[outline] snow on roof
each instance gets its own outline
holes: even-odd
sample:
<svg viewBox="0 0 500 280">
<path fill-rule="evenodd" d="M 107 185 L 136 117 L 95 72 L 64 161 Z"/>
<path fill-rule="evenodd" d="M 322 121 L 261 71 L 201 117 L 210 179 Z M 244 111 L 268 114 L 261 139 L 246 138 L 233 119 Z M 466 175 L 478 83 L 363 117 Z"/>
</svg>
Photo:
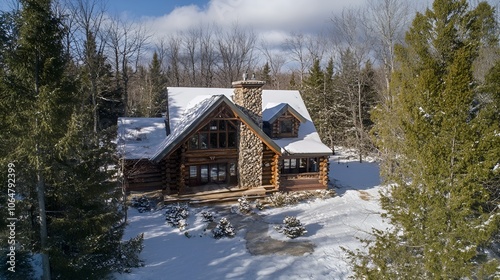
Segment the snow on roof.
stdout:
<svg viewBox="0 0 500 280">
<path fill-rule="evenodd" d="M 117 144 L 119 153 L 127 159 L 135 159 L 148 158 L 155 153 L 159 144 L 166 138 L 165 122 L 163 118 L 135 118 L 123 117 L 118 119 L 118 135 Z"/>
<path fill-rule="evenodd" d="M 332 154 L 332 150 L 322 143 L 301 96 L 299 91 L 293 90 L 263 90 L 262 103 L 263 101 L 263 119 L 274 112 L 274 107 L 279 104 L 286 104 L 303 117 L 304 122 L 299 126 L 298 138 L 290 138 L 272 139 L 281 149 L 283 154 L 305 155 L 312 154 Z M 207 95 L 225 95 L 231 101 L 234 89 L 230 88 L 198 88 L 176 87 L 168 87 L 169 105 L 169 116 L 171 129 L 175 129 L 181 120 L 185 109 L 197 103 L 191 101 L 202 98 Z"/>
<path fill-rule="evenodd" d="M 192 107 L 200 101 L 208 96 L 219 95 L 224 95 L 230 99 L 228 100 L 232 100 L 233 90 L 224 88 L 200 88 L 178 87 L 169 87 L 168 90 L 169 117 L 171 130 L 175 129 L 177 123 L 181 120 L 186 109 Z"/>
<path fill-rule="evenodd" d="M 301 123 L 306 122 L 306 119 L 290 106 L 286 103 L 281 103 L 277 104 L 273 103 L 267 103 L 266 107 L 263 108 L 262 117 L 263 121 L 266 121 L 272 123 L 283 114 L 287 111 L 288 111 L 297 118 Z"/>
<path fill-rule="evenodd" d="M 160 157 L 165 153 L 167 149 L 176 144 L 177 142 L 182 140 L 181 137 L 184 133 L 188 132 L 199 119 L 201 117 L 207 113 L 212 107 L 215 104 L 222 98 L 222 95 L 201 95 L 196 97 L 190 102 L 187 105 L 184 112 L 176 123 L 170 135 L 167 136 L 158 147 L 157 151 L 151 156 L 151 160 Z"/>
</svg>

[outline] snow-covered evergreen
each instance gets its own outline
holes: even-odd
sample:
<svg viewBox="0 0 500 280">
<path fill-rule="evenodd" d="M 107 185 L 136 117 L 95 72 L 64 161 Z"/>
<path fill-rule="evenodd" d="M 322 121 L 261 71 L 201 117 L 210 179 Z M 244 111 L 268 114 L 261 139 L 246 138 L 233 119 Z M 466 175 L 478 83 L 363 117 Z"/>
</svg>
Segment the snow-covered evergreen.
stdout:
<svg viewBox="0 0 500 280">
<path fill-rule="evenodd" d="M 181 230 L 185 229 L 187 225 L 188 225 L 186 220 L 185 220 L 189 215 L 189 209 L 187 205 L 184 205 L 178 204 L 176 205 L 171 205 L 166 208 L 166 212 L 165 214 L 166 218 L 166 222 L 171 225 L 180 229 Z"/>
<path fill-rule="evenodd" d="M 305 235 L 307 231 L 305 227 L 300 221 L 297 217 L 288 216 L 287 215 L 283 221 L 284 225 L 285 226 L 277 226 L 276 229 L 277 231 L 282 233 L 288 237 L 292 239 Z"/>
<path fill-rule="evenodd" d="M 239 206 L 239 209 L 240 213 L 246 214 L 250 213 L 252 209 L 250 204 L 246 196 L 244 196 L 238 199 Z"/>
<path fill-rule="evenodd" d="M 212 230 L 213 236 L 215 239 L 219 239 L 225 237 L 229 237 L 231 238 L 235 236 L 235 232 L 234 228 L 230 222 L 225 218 L 223 216 L 219 222 L 216 227 Z"/>
</svg>

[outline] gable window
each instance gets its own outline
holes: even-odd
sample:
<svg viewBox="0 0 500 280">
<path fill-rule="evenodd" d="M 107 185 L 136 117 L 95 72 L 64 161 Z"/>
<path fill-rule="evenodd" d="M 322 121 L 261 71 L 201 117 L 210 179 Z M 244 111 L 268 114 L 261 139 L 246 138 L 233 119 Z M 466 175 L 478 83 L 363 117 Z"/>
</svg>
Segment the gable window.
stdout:
<svg viewBox="0 0 500 280">
<path fill-rule="evenodd" d="M 236 140 L 237 142 L 236 131 L 237 131 L 235 123 L 227 120 L 213 120 L 208 124 L 202 128 L 196 133 L 190 137 L 188 141 L 188 145 L 189 149 L 193 150 L 200 149 L 215 149 L 236 148 Z"/>
<path fill-rule="evenodd" d="M 284 119 L 279 121 L 280 131 L 281 134 L 292 134 L 293 132 L 293 123 L 292 119 Z"/>
</svg>

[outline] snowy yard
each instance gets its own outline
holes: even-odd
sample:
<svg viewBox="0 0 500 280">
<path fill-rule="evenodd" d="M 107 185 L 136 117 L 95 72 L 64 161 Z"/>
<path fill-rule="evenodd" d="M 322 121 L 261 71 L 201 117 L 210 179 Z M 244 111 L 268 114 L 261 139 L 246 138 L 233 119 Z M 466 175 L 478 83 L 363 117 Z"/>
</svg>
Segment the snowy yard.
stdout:
<svg viewBox="0 0 500 280">
<path fill-rule="evenodd" d="M 225 238 L 217 240 L 213 238 L 209 230 L 204 231 L 208 224 L 202 221 L 200 211 L 217 211 L 217 207 L 191 208 L 187 227 L 183 232 L 165 223 L 164 210 L 142 214 L 134 209 L 129 209 L 129 224 L 125 233 L 125 240 L 144 232 L 144 249 L 140 256 L 145 262 L 145 266 L 134 270 L 129 274 L 116 275 L 116 279 L 280 279 L 346 279 L 351 271 L 341 247 L 353 249 L 360 248 L 362 244 L 355 238 L 366 237 L 372 227 L 381 228 L 385 226 L 380 216 L 380 207 L 378 203 L 378 193 L 380 181 L 378 164 L 374 162 L 361 163 L 349 160 L 344 152 L 340 157 L 334 156 L 331 161 L 331 178 L 340 188 L 336 189 L 338 196 L 324 200 L 319 199 L 282 208 L 267 209 L 263 211 L 256 210 L 269 225 L 268 234 L 273 238 L 290 242 L 306 241 L 314 244 L 314 252 L 299 256 L 285 255 L 251 255 L 247 249 L 245 234 L 247 230 L 243 225 L 234 224 L 237 230 L 236 236 L 231 239 Z M 307 229 L 307 234 L 291 241 L 274 232 L 273 224 L 280 224 L 286 216 L 297 216 Z M 216 221 L 227 214 L 218 212 Z"/>
</svg>

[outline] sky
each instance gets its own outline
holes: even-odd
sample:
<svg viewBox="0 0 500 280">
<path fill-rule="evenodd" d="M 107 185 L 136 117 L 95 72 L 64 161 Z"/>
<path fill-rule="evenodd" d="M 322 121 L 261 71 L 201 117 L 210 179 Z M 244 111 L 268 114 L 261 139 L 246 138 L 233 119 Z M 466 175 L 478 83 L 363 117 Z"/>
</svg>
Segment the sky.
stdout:
<svg viewBox="0 0 500 280">
<path fill-rule="evenodd" d="M 360 6 L 368 0 L 182 0 L 178 1 L 166 0 L 108 0 L 107 9 L 110 13 L 125 18 L 143 23 L 150 34 L 153 34 L 151 40 L 167 37 L 178 32 L 213 25 L 223 28 L 228 28 L 236 24 L 241 27 L 248 27 L 254 31 L 259 41 L 263 41 L 270 46 L 278 46 L 291 36 L 291 33 L 308 33 L 312 31 L 316 32 L 326 27 L 334 14 L 340 13 L 343 9 Z"/>
<path fill-rule="evenodd" d="M 344 0 L 340 1 L 324 0 L 212 0 L 183 0 L 179 1 L 163 0 L 108 0 L 108 11 L 126 18 L 138 20 L 146 24 L 151 32 L 157 35 L 163 34 L 167 35 L 177 31 L 187 30 L 210 24 L 216 24 L 223 27 L 236 23 L 242 26 L 250 27 L 260 33 L 274 34 L 274 36 L 292 31 L 300 32 L 316 29 L 323 25 L 331 18 L 333 14 L 345 8 L 363 3 L 366 0 Z"/>
</svg>

